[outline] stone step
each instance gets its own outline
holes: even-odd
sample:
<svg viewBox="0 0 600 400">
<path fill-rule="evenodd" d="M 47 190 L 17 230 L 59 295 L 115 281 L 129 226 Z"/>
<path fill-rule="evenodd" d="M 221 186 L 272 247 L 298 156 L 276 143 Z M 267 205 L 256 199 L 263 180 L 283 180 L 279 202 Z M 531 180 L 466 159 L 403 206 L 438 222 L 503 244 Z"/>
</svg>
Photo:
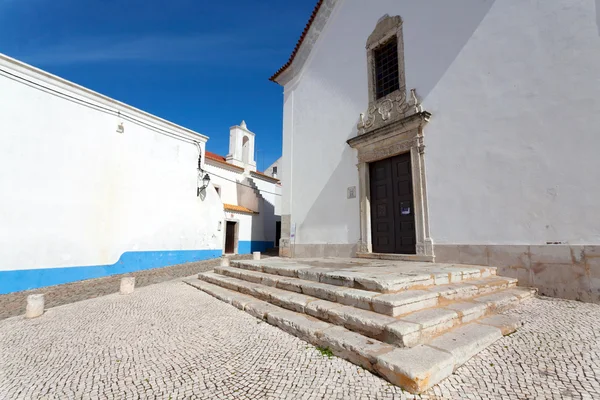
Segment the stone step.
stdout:
<svg viewBox="0 0 600 400">
<path fill-rule="evenodd" d="M 465 283 L 461 283 L 432 286 L 422 289 L 410 289 L 395 293 L 383 294 L 379 292 L 368 291 L 278 275 L 232 267 L 216 267 L 214 271 L 219 274 L 243 280 L 254 283 L 299 293 L 326 300 L 371 311 L 390 316 L 397 316 L 446 303 L 455 300 L 465 299 L 504 289 L 515 287 L 517 283 L 517 279 L 492 276 L 477 280 L 473 279 Z"/>
<path fill-rule="evenodd" d="M 270 258 L 263 260 L 237 261 L 230 262 L 232 267 L 286 277 L 295 278 L 338 286 L 383 293 L 391 293 L 409 289 L 418 289 L 437 285 L 441 285 L 485 278 L 496 274 L 496 269 L 492 267 L 451 264 L 420 263 L 414 262 L 396 263 L 392 265 L 356 265 L 356 262 L 335 263 L 324 260 L 316 261 L 305 260 L 301 261 L 292 261 L 275 258 Z"/>
<path fill-rule="evenodd" d="M 408 348 L 399 348 L 305 314 L 284 309 L 250 296 L 203 281 L 193 279 L 185 282 L 199 289 L 316 346 L 329 349 L 336 355 L 382 376 L 392 383 L 412 393 L 420 393 L 430 388 L 447 377 L 462 364 L 501 337 L 514 331 L 519 326 L 518 322 L 506 316 L 500 315 L 484 318 L 449 331 L 433 339 L 429 344 Z"/>
<path fill-rule="evenodd" d="M 400 347 L 412 347 L 426 342 L 437 335 L 458 325 L 475 320 L 491 313 L 511 307 L 520 301 L 515 293 L 501 292 L 474 298 L 468 302 L 450 302 L 444 307 L 431 308 L 413 312 L 397 317 L 393 317 L 343 304 L 320 299 L 312 296 L 247 281 L 211 272 L 198 274 L 199 279 L 218 286 L 252 296 L 258 299 L 289 310 L 303 313 L 346 328 L 366 336 Z M 528 290 L 518 288 L 516 293 Z"/>
</svg>

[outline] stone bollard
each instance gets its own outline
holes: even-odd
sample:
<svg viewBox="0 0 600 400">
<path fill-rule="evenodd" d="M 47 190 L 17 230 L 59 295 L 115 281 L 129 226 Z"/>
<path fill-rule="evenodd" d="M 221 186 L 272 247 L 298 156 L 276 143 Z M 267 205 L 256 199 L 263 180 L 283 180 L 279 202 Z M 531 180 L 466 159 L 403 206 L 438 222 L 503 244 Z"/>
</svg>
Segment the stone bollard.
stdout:
<svg viewBox="0 0 600 400">
<path fill-rule="evenodd" d="M 44 294 L 34 294 L 32 295 L 28 295 L 27 298 L 26 315 L 25 313 L 26 318 L 33 318 L 41 316 L 44 312 L 45 300 Z"/>
<path fill-rule="evenodd" d="M 120 290 L 120 294 L 124 295 L 133 293 L 135 285 L 135 277 L 124 277 L 121 279 Z"/>
<path fill-rule="evenodd" d="M 230 265 L 230 259 L 226 257 L 222 258 L 221 259 L 220 266 L 225 267 L 229 267 Z"/>
<path fill-rule="evenodd" d="M 261 258 L 261 253 L 259 252 L 253 252 L 253 260 L 260 260 Z"/>
</svg>

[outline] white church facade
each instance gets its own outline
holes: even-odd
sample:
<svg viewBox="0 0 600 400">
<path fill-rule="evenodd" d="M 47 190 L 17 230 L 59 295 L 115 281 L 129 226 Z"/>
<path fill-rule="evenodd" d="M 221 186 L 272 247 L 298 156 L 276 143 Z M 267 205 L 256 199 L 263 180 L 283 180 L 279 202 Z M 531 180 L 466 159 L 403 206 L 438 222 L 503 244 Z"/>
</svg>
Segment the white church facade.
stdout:
<svg viewBox="0 0 600 400">
<path fill-rule="evenodd" d="M 290 257 L 357 256 L 498 266 L 499 274 L 518 278 L 521 285 L 538 287 L 543 294 L 600 303 L 600 191 L 595 183 L 600 170 L 598 127 L 600 123 L 600 12 L 593 1 L 550 0 L 430 1 L 388 0 L 320 0 L 288 62 L 270 79 L 284 87 L 282 180 L 283 184 L 281 255 Z"/>
<path fill-rule="evenodd" d="M 130 106 L 11 58 L 0 54 L 0 163 L 0 295 L 24 290 L 220 257 L 224 253 L 248 253 L 272 248 L 276 239 L 276 207 L 280 207 L 280 186 L 278 180 L 257 172 L 253 154 L 254 136 L 243 124 L 231 129 L 231 143 L 236 145 L 222 163 L 215 162 L 206 151 L 208 137 Z M 233 248 L 227 248 L 227 225 L 234 227 Z"/>
</svg>

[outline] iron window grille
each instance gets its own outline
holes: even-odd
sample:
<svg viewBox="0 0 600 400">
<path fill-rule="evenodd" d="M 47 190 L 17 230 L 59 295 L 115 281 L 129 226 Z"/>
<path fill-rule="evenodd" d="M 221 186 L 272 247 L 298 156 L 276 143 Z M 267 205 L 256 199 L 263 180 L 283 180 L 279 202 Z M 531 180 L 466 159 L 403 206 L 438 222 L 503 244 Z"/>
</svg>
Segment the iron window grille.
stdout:
<svg viewBox="0 0 600 400">
<path fill-rule="evenodd" d="M 398 49 L 397 43 L 397 39 L 395 36 L 374 51 L 376 87 L 376 99 L 379 99 L 399 89 Z"/>
</svg>

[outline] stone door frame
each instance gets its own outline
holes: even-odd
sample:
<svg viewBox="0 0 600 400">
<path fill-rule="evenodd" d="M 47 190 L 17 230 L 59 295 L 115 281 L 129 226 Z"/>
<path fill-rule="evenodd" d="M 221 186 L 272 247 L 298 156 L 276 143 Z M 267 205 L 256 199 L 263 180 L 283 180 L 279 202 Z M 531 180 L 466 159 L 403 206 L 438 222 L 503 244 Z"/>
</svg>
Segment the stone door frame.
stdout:
<svg viewBox="0 0 600 400">
<path fill-rule="evenodd" d="M 224 255 L 228 254 L 231 255 L 235 255 L 239 254 L 239 238 L 240 220 L 234 217 L 228 218 L 226 217 L 224 220 L 224 225 L 222 245 L 222 254 Z M 234 253 L 226 253 L 227 229 L 227 222 L 232 222 L 235 224 L 234 231 L 234 235 L 233 239 L 234 241 L 233 245 Z"/>
<path fill-rule="evenodd" d="M 358 151 L 359 196 L 360 204 L 360 230 L 359 253 L 372 254 L 370 191 L 369 163 L 409 152 L 411 160 L 413 186 L 416 241 L 416 255 L 398 255 L 398 257 L 415 260 L 428 261 L 433 261 L 433 245 L 430 235 L 425 172 L 423 127 L 432 115 L 427 112 L 420 111 L 415 114 L 371 132 L 360 135 L 348 140 L 348 144 Z"/>
</svg>

